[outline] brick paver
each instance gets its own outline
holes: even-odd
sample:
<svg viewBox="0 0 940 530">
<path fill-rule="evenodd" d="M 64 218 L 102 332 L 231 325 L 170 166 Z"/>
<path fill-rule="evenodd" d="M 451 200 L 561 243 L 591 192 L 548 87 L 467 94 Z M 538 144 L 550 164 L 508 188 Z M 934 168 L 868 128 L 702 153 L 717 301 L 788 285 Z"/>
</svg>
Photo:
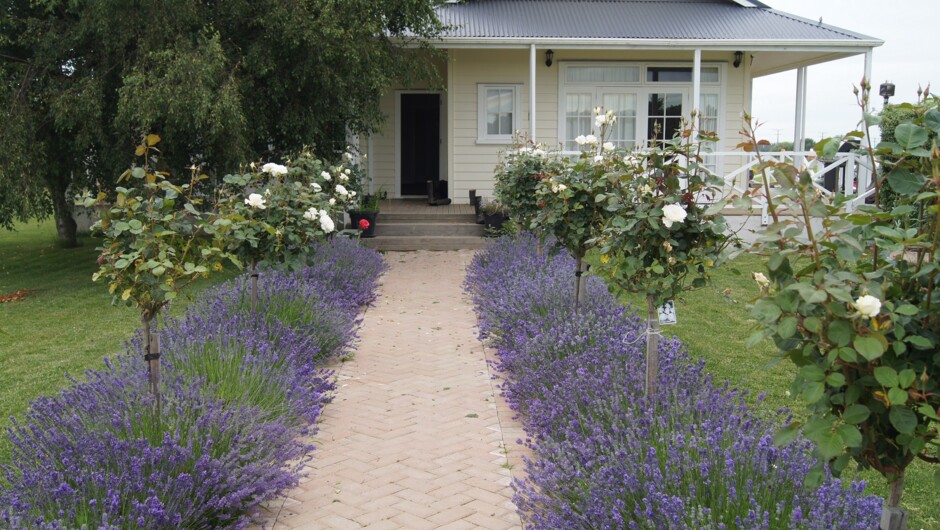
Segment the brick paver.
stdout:
<svg viewBox="0 0 940 530">
<path fill-rule="evenodd" d="M 357 350 L 351 360 L 337 365 L 338 387 L 333 403 L 326 407 L 315 442 L 317 446 L 303 483 L 284 499 L 271 503 L 266 529 L 334 529 L 357 528 L 384 529 L 522 529 L 521 523 L 511 499 L 511 474 L 522 472 L 516 441 L 522 432 L 497 394 L 482 344 L 476 339 L 475 316 L 461 286 L 472 251 L 438 252 L 386 253 L 390 271 L 384 276 L 379 299 L 365 314 Z"/>
</svg>

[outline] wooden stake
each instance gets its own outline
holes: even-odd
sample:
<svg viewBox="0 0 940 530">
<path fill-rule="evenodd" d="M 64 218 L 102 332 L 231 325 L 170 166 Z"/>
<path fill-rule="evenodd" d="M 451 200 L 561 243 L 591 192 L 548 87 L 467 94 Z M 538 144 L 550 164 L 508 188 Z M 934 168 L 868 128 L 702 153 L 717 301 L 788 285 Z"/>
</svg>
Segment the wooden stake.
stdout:
<svg viewBox="0 0 940 530">
<path fill-rule="evenodd" d="M 658 311 L 652 296 L 647 295 L 648 315 L 647 338 L 646 367 L 646 377 L 645 392 L 647 397 L 651 396 L 655 390 L 659 372 L 658 348 L 660 333 Z"/>
</svg>

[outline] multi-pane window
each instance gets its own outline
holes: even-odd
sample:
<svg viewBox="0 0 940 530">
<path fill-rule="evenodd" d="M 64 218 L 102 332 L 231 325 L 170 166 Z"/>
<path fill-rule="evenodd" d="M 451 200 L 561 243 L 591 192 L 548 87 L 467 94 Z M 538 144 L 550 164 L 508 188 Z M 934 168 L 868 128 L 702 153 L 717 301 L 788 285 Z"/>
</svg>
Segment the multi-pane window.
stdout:
<svg viewBox="0 0 940 530">
<path fill-rule="evenodd" d="M 682 102 L 684 94 L 680 93 L 652 93 L 648 95 L 648 105 L 647 114 L 648 118 L 647 137 L 653 144 L 655 140 L 670 140 L 681 130 L 683 113 Z"/>
<path fill-rule="evenodd" d="M 640 81 L 640 67 L 636 66 L 579 66 L 573 65 L 567 67 L 567 73 L 566 78 L 568 83 L 635 83 Z"/>
<path fill-rule="evenodd" d="M 518 110 L 517 85 L 480 85 L 478 94 L 479 110 L 478 141 L 492 141 L 507 142 L 511 141 L 513 133 L 518 127 Z"/>
<path fill-rule="evenodd" d="M 698 121 L 698 128 L 701 133 L 718 133 L 719 94 L 701 94 Z M 703 156 L 704 166 L 714 172 L 717 172 L 717 160 L 715 156 L 709 156 L 708 153 L 716 151 L 717 147 L 715 142 L 704 142 L 700 145 Z"/>
<path fill-rule="evenodd" d="M 586 93 L 570 93 L 566 95 L 565 127 L 568 132 L 565 139 L 565 150 L 572 151 L 578 150 L 579 148 L 574 139 L 581 135 L 586 135 L 591 134 L 593 122 L 593 92 Z"/>
<path fill-rule="evenodd" d="M 684 119 L 688 119 L 693 108 L 692 95 L 693 68 L 689 65 L 666 64 L 612 63 L 576 63 L 564 64 L 561 71 L 559 136 L 566 151 L 579 151 L 575 138 L 592 133 L 594 107 L 600 106 L 605 111 L 613 111 L 618 120 L 608 130 L 606 140 L 625 148 L 650 145 L 651 141 L 672 139 L 681 129 Z M 702 95 L 700 102 L 699 127 L 716 133 L 719 126 L 721 66 L 711 64 L 702 66 L 700 72 Z M 713 151 L 716 146 L 709 144 L 702 147 Z"/>
<path fill-rule="evenodd" d="M 636 145 L 636 119 L 637 113 L 636 94 L 630 93 L 603 93 L 602 98 L 603 107 L 605 111 L 612 111 L 617 120 L 609 128 L 607 140 L 617 147 L 632 148 Z"/>
<path fill-rule="evenodd" d="M 647 82 L 660 83 L 693 83 L 693 69 L 690 67 L 677 67 L 651 66 L 647 68 Z M 701 83 L 718 83 L 720 80 L 720 72 L 718 67 L 703 67 L 700 69 Z"/>
</svg>

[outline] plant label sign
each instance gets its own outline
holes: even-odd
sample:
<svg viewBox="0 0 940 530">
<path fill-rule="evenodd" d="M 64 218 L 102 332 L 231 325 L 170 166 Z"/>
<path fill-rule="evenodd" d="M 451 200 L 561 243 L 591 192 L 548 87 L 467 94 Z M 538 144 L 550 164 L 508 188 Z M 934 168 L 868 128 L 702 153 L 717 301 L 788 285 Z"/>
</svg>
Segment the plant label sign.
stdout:
<svg viewBox="0 0 940 530">
<path fill-rule="evenodd" d="M 659 322 L 662 325 L 677 324 L 677 318 L 675 306 L 673 300 L 667 300 L 658 308 Z"/>
</svg>

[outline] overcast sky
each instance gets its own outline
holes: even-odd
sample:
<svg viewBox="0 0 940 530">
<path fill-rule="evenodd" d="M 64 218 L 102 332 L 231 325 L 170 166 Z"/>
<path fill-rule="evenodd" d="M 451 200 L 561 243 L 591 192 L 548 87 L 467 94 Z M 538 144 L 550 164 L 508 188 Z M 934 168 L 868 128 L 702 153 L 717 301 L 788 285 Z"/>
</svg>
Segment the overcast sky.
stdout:
<svg viewBox="0 0 940 530">
<path fill-rule="evenodd" d="M 915 101 L 918 84 L 924 86 L 933 82 L 932 92 L 940 93 L 940 58 L 937 54 L 936 42 L 940 37 L 937 24 L 940 19 L 940 0 L 761 0 L 766 4 L 776 9 L 813 20 L 822 18 L 825 23 L 884 40 L 885 44 L 874 49 L 872 75 L 872 106 L 877 112 L 883 105 L 883 99 L 878 96 L 878 86 L 887 80 L 896 84 L 896 96 L 890 99 L 892 103 Z M 864 55 L 808 67 L 807 137 L 819 139 L 821 134 L 832 136 L 855 129 L 861 117 L 852 89 L 860 80 L 864 72 Z M 763 124 L 761 136 L 773 142 L 778 139 L 792 141 L 794 132 L 796 72 L 791 71 L 754 79 L 753 115 Z"/>
</svg>

